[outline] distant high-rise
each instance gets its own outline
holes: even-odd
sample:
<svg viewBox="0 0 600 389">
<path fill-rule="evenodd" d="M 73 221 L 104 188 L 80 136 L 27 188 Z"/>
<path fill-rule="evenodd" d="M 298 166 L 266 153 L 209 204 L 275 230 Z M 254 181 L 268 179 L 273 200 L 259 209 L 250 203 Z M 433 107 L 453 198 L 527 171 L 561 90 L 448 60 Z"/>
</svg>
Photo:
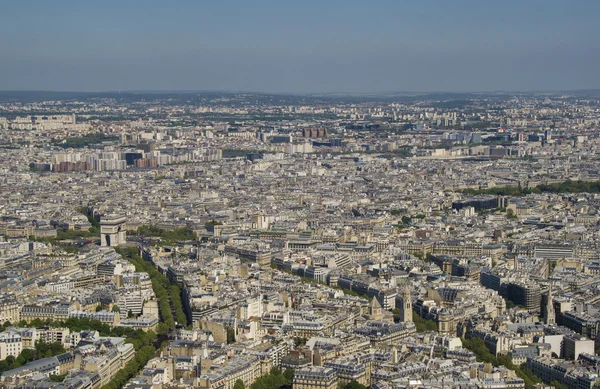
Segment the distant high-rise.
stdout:
<svg viewBox="0 0 600 389">
<path fill-rule="evenodd" d="M 480 132 L 473 132 L 471 138 L 471 143 L 476 144 L 481 144 L 482 142 L 482 136 Z"/>
<path fill-rule="evenodd" d="M 308 138 L 318 138 L 327 137 L 328 133 L 326 128 L 303 128 L 302 133 L 303 137 Z"/>
</svg>

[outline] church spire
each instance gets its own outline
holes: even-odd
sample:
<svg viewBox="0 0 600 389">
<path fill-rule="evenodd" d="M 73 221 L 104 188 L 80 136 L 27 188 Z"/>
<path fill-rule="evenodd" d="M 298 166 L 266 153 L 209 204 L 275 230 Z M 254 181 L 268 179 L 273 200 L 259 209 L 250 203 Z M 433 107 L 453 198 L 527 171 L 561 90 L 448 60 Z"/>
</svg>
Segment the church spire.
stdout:
<svg viewBox="0 0 600 389">
<path fill-rule="evenodd" d="M 547 297 L 547 300 L 545 316 L 544 320 L 545 324 L 550 325 L 554 325 L 555 323 L 555 313 L 553 301 L 552 290 L 552 284 L 550 284 Z"/>
<path fill-rule="evenodd" d="M 402 303 L 400 319 L 401 322 L 413 322 L 412 316 L 413 312 L 412 311 L 412 301 L 410 288 L 407 282 L 404 287 L 402 295 Z"/>
</svg>

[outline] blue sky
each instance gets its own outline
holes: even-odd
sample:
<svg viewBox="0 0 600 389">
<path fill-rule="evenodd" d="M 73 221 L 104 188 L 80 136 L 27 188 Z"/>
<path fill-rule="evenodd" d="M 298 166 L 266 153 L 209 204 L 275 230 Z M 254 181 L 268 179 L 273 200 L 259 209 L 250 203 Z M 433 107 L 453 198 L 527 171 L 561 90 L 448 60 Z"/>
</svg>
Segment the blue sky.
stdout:
<svg viewBox="0 0 600 389">
<path fill-rule="evenodd" d="M 486 91 L 493 90 L 550 90 L 600 88 L 600 22 L 600 1 L 508 0 L 450 0 L 428 1 L 375 0 L 229 1 L 50 1 L 4 0 L 0 12 L 0 90 L 57 90 L 80 91 L 131 90 L 238 90 L 272 92 Z"/>
</svg>

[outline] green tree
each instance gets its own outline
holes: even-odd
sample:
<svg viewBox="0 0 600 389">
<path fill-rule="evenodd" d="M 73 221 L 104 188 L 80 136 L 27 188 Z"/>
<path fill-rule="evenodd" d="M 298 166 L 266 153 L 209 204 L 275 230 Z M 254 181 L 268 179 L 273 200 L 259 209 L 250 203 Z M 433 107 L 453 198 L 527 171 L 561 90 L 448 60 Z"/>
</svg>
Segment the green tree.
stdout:
<svg viewBox="0 0 600 389">
<path fill-rule="evenodd" d="M 526 388 L 529 389 L 534 385 L 542 381 L 528 369 L 525 362 L 519 366 L 514 365 L 511 358 L 506 355 L 498 355 L 497 357 L 490 353 L 490 352 L 482 339 L 476 338 L 469 338 L 471 339 L 461 338 L 464 347 L 475 353 L 478 361 L 486 363 L 491 363 L 495 366 L 504 366 L 510 370 L 514 370 L 518 377 L 523 378 Z"/>
<path fill-rule="evenodd" d="M 240 379 L 238 379 L 234 384 L 234 385 L 233 389 L 245 389 L 245 387 L 244 382 Z"/>
<path fill-rule="evenodd" d="M 1 373 L 8 370 L 10 365 L 5 361 L 7 360 L 0 360 L 0 373 Z"/>
<path fill-rule="evenodd" d="M 562 384 L 556 380 L 554 380 L 550 382 L 551 383 L 549 384 L 557 389 L 568 389 L 568 386 L 563 384 Z"/>
<path fill-rule="evenodd" d="M 228 327 L 226 330 L 227 338 L 226 340 L 228 345 L 229 344 L 235 343 L 236 339 L 235 338 L 235 330 L 232 328 Z"/>
<path fill-rule="evenodd" d="M 35 358 L 34 352 L 32 349 L 26 348 L 28 349 L 23 349 L 20 355 L 21 356 L 25 359 L 26 362 L 30 362 L 34 360 Z"/>
<path fill-rule="evenodd" d="M 29 324 L 32 326 L 36 328 L 41 328 L 39 327 L 43 326 L 43 322 L 39 319 L 35 318 L 37 319 L 32 320 Z"/>
<path fill-rule="evenodd" d="M 366 386 L 361 384 L 354 380 L 350 382 L 345 386 L 345 389 L 366 389 Z"/>
<path fill-rule="evenodd" d="M 287 384 L 290 385 L 293 383 L 294 371 L 293 369 L 289 368 L 285 370 L 283 374 L 287 381 Z"/>
<path fill-rule="evenodd" d="M 63 382 L 67 375 L 65 374 L 61 375 L 57 375 L 51 374 L 49 376 L 50 381 L 53 382 Z"/>
<path fill-rule="evenodd" d="M 425 320 L 426 319 L 421 318 L 417 312 L 413 312 L 413 321 L 416 327 L 417 332 L 426 332 L 430 331 L 437 332 L 437 325 L 433 320 L 429 319 Z"/>
<path fill-rule="evenodd" d="M 35 347 L 38 357 L 41 355 L 45 357 L 49 357 L 59 355 L 65 353 L 66 351 L 60 342 L 46 343 L 42 341 L 37 341 Z"/>
<path fill-rule="evenodd" d="M 278 376 L 282 374 L 280 370 L 280 369 L 275 366 L 271 368 L 270 373 L 270 374 L 274 376 Z"/>
<path fill-rule="evenodd" d="M 22 355 L 18 355 L 15 361 L 17 363 L 21 366 L 25 365 L 28 362 L 25 359 Z"/>
<path fill-rule="evenodd" d="M 295 337 L 294 342 L 296 348 L 299 347 L 304 346 L 306 344 L 307 340 L 306 338 L 296 338 Z"/>
</svg>

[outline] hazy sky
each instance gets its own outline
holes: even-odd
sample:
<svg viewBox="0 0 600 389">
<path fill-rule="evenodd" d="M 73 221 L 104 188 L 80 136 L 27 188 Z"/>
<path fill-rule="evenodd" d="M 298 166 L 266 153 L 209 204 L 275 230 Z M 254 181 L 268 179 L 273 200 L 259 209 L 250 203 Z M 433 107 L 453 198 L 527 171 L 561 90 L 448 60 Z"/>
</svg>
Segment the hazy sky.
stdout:
<svg viewBox="0 0 600 389">
<path fill-rule="evenodd" d="M 45 1 L 3 0 L 0 9 L 0 90 L 56 90 L 79 91 L 134 90 L 236 90 L 277 92 L 476 91 L 503 90 L 544 90 L 600 88 L 600 0 L 438 0 L 385 0 L 299 0 L 113 1 Z"/>
</svg>

